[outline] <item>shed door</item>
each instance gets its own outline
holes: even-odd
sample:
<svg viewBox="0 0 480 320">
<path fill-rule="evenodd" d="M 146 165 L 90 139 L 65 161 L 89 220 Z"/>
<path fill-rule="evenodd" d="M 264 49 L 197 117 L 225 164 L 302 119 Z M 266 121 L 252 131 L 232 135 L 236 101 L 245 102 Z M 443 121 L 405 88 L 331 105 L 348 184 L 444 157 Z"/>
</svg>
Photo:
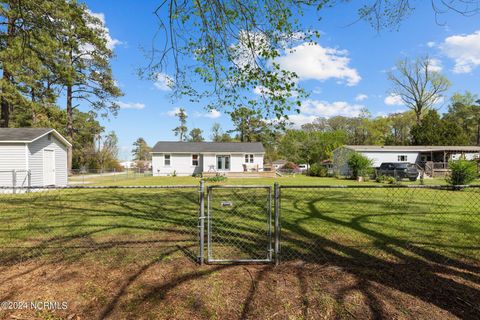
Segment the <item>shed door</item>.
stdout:
<svg viewBox="0 0 480 320">
<path fill-rule="evenodd" d="M 44 171 L 44 185 L 54 185 L 55 183 L 55 154 L 54 150 L 52 150 L 44 149 L 44 159 L 43 163 Z"/>
</svg>

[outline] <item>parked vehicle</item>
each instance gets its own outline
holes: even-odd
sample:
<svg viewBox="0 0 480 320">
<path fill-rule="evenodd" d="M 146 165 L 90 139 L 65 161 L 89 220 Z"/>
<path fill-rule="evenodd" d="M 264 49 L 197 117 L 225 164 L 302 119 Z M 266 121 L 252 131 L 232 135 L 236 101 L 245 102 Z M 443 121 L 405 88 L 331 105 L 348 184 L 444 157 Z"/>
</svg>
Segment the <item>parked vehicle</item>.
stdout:
<svg viewBox="0 0 480 320">
<path fill-rule="evenodd" d="M 307 171 L 309 167 L 308 164 L 299 164 L 298 167 L 299 168 L 301 172 L 303 172 Z"/>
<path fill-rule="evenodd" d="M 382 163 L 377 172 L 377 176 L 390 176 L 396 178 L 397 180 L 401 180 L 407 178 L 411 181 L 416 181 L 419 175 L 419 172 L 415 164 L 409 163 Z"/>
</svg>

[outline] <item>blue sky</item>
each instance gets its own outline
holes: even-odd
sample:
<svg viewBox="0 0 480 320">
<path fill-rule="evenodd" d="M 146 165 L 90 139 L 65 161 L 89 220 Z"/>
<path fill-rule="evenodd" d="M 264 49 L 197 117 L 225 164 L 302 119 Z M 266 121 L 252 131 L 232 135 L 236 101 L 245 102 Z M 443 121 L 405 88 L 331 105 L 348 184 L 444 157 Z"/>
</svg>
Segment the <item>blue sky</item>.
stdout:
<svg viewBox="0 0 480 320">
<path fill-rule="evenodd" d="M 300 84 L 312 93 L 303 105 L 300 114 L 291 118 L 298 126 L 318 116 L 356 115 L 362 107 L 367 107 L 373 115 L 383 115 L 405 109 L 396 98 L 387 96 L 390 86 L 385 72 L 392 68 L 397 60 L 406 57 L 414 57 L 428 53 L 440 71 L 449 78 L 452 83 L 448 96 L 455 92 L 469 91 L 480 94 L 480 16 L 465 17 L 452 13 L 443 14 L 439 18 L 443 25 L 437 24 L 429 1 L 417 1 L 418 6 L 415 11 L 400 27 L 398 31 L 384 31 L 377 33 L 365 22 L 351 23 L 356 20 L 355 9 L 351 4 L 345 4 L 321 11 L 322 21 L 316 21 L 314 14 L 304 16 L 304 24 L 320 31 L 322 35 L 317 46 L 299 45 L 294 53 L 281 58 L 284 66 L 297 72 L 300 76 Z M 204 132 L 204 136 L 209 139 L 212 123 L 219 122 L 225 130 L 231 129 L 229 117 L 221 113 L 207 113 L 201 105 L 189 103 L 187 99 L 172 101 L 162 82 L 155 82 L 139 79 L 137 69 L 147 64 L 142 48 L 151 46 L 153 36 L 157 26 L 153 12 L 158 2 L 154 0 L 134 1 L 92 0 L 86 2 L 92 12 L 100 15 L 104 19 L 110 35 L 116 56 L 112 63 L 114 75 L 125 94 L 120 100 L 122 108 L 117 117 L 101 120 L 107 131 L 116 131 L 121 147 L 121 158 L 129 159 L 132 143 L 139 137 L 144 137 L 151 146 L 158 140 L 176 140 L 172 130 L 178 124 L 172 110 L 182 107 L 188 111 L 188 128 L 200 127 Z M 438 105 L 439 110 L 445 110 L 448 100 Z"/>
</svg>

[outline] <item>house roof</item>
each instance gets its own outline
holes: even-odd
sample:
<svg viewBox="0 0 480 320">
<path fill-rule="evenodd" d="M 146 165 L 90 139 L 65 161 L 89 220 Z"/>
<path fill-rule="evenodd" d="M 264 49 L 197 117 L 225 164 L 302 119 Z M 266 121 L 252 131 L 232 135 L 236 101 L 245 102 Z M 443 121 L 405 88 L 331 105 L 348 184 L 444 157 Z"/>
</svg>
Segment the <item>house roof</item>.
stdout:
<svg viewBox="0 0 480 320">
<path fill-rule="evenodd" d="M 347 145 L 343 147 L 359 152 L 377 152 L 381 151 L 390 152 L 427 152 L 438 151 L 461 152 L 480 152 L 480 146 L 386 146 L 364 145 Z"/>
<path fill-rule="evenodd" d="M 0 143 L 30 143 L 50 133 L 52 133 L 62 142 L 66 145 L 71 146 L 71 144 L 61 135 L 54 129 L 50 128 L 0 128 Z"/>
<path fill-rule="evenodd" d="M 242 153 L 246 152 L 263 153 L 265 152 L 263 145 L 259 142 L 252 143 L 232 142 L 182 142 L 164 141 L 160 141 L 155 144 L 152 150 L 153 153 L 157 152 L 180 153 L 190 153 L 219 152 L 223 152 Z"/>
</svg>

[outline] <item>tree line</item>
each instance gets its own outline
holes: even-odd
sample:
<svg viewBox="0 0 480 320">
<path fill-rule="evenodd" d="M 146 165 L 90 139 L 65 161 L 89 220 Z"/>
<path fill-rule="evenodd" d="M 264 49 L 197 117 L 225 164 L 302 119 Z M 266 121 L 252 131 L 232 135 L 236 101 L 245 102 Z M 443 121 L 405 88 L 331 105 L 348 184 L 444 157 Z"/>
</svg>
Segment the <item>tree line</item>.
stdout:
<svg viewBox="0 0 480 320">
<path fill-rule="evenodd" d="M 101 17 L 91 12 L 85 5 L 75 1 L 59 0 L 44 1 L 40 0 L 8 0 L 2 2 L 0 13 L 0 67 L 2 71 L 0 82 L 0 127 L 53 127 L 72 143 L 73 154 L 69 153 L 69 163 L 74 168 L 99 168 L 115 165 L 118 150 L 116 134 L 112 133 L 104 134 L 104 130 L 97 118 L 101 116 L 115 115 L 118 109 L 116 99 L 123 95 L 115 82 L 110 65 L 113 54 L 107 31 Z"/>
<path fill-rule="evenodd" d="M 343 145 L 480 145 L 480 97 L 469 92 L 462 94 L 457 93 L 452 96 L 447 111 L 441 115 L 435 108 L 430 107 L 422 109 L 418 122 L 418 114 L 413 110 L 374 117 L 366 108 L 356 117 L 335 116 L 330 118 L 321 117 L 296 129 L 286 126 L 279 126 L 272 122 L 264 119 L 253 110 L 246 108 L 240 108 L 230 114 L 233 130 L 223 131 L 219 123 L 214 123 L 210 132 L 210 140 L 216 142 L 262 142 L 266 150 L 265 161 L 270 162 L 281 158 L 292 162 L 313 164 L 325 160 L 331 159 L 333 150 Z M 180 125 L 173 130 L 178 136 L 180 141 L 204 141 L 202 129 L 194 128 L 187 135 L 186 115 L 185 110 L 180 109 L 177 115 Z M 133 153 L 135 160 L 148 160 L 150 149 L 143 138 L 139 138 L 135 143 Z"/>
</svg>

